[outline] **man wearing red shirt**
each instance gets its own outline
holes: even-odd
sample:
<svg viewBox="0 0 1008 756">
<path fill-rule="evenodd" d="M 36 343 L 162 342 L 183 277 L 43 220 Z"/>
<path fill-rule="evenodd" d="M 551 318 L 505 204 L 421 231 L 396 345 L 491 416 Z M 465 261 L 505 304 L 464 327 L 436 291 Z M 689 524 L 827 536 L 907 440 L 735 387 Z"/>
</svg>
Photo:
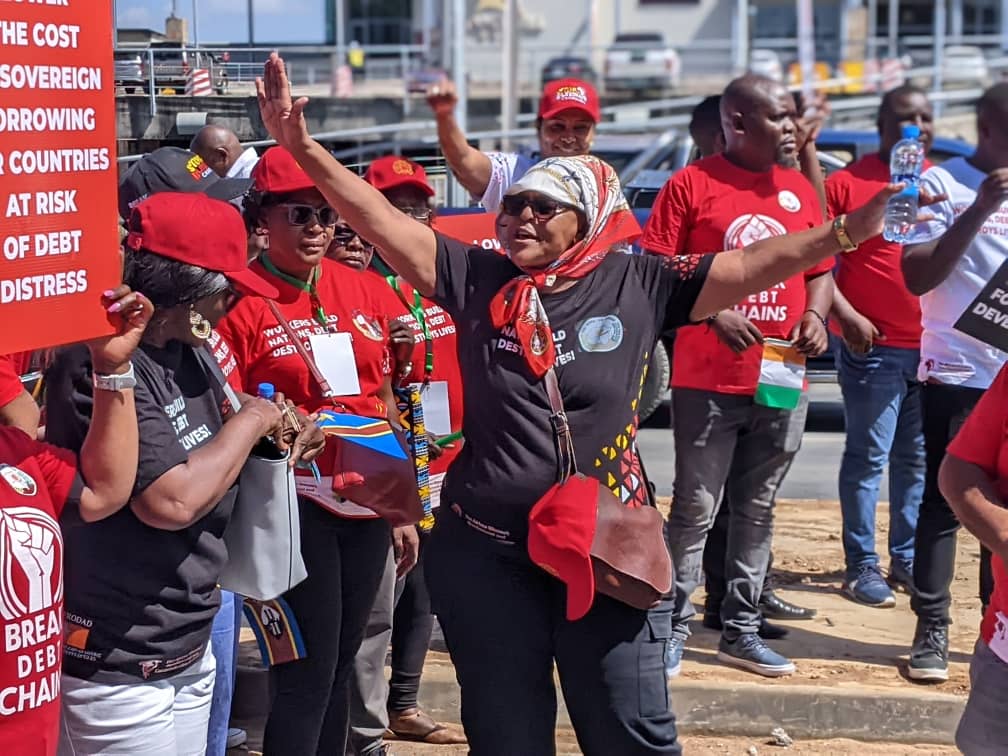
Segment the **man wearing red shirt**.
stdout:
<svg viewBox="0 0 1008 756">
<path fill-rule="evenodd" d="M 915 526 L 924 486 L 925 461 L 920 384 L 917 378 L 922 327 L 919 298 L 908 291 L 901 268 L 902 245 L 878 237 L 863 244 L 856 255 L 839 255 L 835 275 L 838 294 L 834 300 L 832 331 L 844 339 L 834 355 L 845 407 L 846 442 L 839 473 L 839 493 L 842 515 L 846 571 L 843 589 L 857 602 L 878 607 L 894 607 L 896 598 L 882 576 L 875 547 L 875 519 L 880 482 L 887 460 L 890 467 L 889 583 L 912 588 Z M 880 139 L 880 150 L 833 174 L 826 182 L 828 209 L 834 218 L 852 209 L 890 182 L 889 155 L 906 125 L 918 125 L 925 148 L 930 147 L 933 134 L 933 111 L 924 91 L 906 84 L 887 93 L 881 103 L 877 122 Z"/>
<path fill-rule="evenodd" d="M 729 588 L 721 610 L 723 630 L 718 659 L 760 674 L 774 676 L 791 673 L 795 665 L 766 646 L 757 634 L 761 622 L 758 603 L 768 563 L 772 534 L 772 510 L 775 493 L 799 445 L 807 403 L 802 395 L 791 410 L 756 403 L 765 337 L 792 341 L 804 354 L 819 354 L 828 346 L 823 317 L 831 305 L 833 286 L 828 264 L 780 283 L 702 324 L 679 329 L 673 359 L 673 402 L 676 461 L 675 497 L 667 532 L 676 575 L 673 636 L 668 649 L 668 674 L 677 675 L 693 608 L 689 598 L 699 581 L 704 544 L 723 492 L 732 517 L 725 570 Z M 759 239 L 810 228 L 822 223 L 822 210 L 815 190 L 797 169 L 796 111 L 793 98 L 780 84 L 751 74 L 731 82 L 722 96 L 721 110 L 726 152 L 697 162 L 672 177 L 660 193 L 640 243 L 645 250 L 669 255 L 738 248 Z"/>
<path fill-rule="evenodd" d="M 1008 535 L 1008 435 L 1008 367 L 1004 367 L 949 445 L 938 475 L 939 488 L 960 522 L 992 552 L 991 564 L 994 580 L 994 588 L 982 622 L 970 668 L 971 691 L 956 734 L 956 745 L 967 756 L 979 756 L 1002 752 L 1008 737 L 1008 632 Z"/>
</svg>

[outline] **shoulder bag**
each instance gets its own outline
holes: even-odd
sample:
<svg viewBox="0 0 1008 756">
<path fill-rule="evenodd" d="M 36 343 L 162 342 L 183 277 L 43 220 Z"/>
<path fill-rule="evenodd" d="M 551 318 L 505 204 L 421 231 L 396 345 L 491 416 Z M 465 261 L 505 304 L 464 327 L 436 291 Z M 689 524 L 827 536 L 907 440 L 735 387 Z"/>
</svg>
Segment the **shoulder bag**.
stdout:
<svg viewBox="0 0 1008 756">
<path fill-rule="evenodd" d="M 301 554 L 299 509 L 293 473 L 288 463 L 289 453 L 280 451 L 270 439 L 262 439 L 252 450 L 240 473 L 235 508 L 223 536 L 229 556 L 218 581 L 221 587 L 240 595 L 266 601 L 281 595 L 305 579 L 308 573 Z M 241 408 L 241 402 L 208 349 L 196 349 L 196 354 L 210 375 L 215 376 L 236 413 Z"/>
</svg>

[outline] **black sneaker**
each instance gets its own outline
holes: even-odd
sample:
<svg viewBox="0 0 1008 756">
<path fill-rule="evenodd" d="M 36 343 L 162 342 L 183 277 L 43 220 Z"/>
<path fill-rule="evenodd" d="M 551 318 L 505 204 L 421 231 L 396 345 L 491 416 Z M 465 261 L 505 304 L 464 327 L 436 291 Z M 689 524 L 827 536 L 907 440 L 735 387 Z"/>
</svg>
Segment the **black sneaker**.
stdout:
<svg viewBox="0 0 1008 756">
<path fill-rule="evenodd" d="M 914 593 L 913 572 L 913 568 L 912 564 L 906 564 L 893 560 L 890 564 L 889 572 L 886 579 L 889 585 L 895 590 L 902 590 L 912 596 Z"/>
<path fill-rule="evenodd" d="M 913 643 L 909 656 L 908 677 L 912 680 L 926 682 L 940 682 L 948 680 L 948 627 L 946 623 L 928 623 L 918 620 Z"/>
</svg>

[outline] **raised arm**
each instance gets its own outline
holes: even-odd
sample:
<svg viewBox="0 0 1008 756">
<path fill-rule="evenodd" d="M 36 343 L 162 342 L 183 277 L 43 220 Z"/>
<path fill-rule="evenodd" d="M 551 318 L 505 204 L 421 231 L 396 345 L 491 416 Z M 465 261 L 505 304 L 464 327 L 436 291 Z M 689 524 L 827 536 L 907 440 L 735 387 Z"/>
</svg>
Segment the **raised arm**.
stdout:
<svg viewBox="0 0 1008 756">
<path fill-rule="evenodd" d="M 80 501 L 80 516 L 86 522 L 93 522 L 115 513 L 128 502 L 134 486 L 138 460 L 139 437 L 133 390 L 109 391 L 95 388 L 94 392 L 91 421 L 79 455 L 79 469 L 85 484 Z M 131 358 L 153 313 L 153 305 L 142 295 L 130 292 L 127 287 L 121 287 L 103 300 L 111 317 L 118 320 L 119 329 L 115 335 L 88 342 L 94 372 L 105 375 L 128 373 Z"/>
<path fill-rule="evenodd" d="M 1008 199 L 1008 169 L 999 169 L 990 173 L 981 185 L 974 203 L 955 219 L 940 238 L 924 243 L 905 246 L 903 250 L 902 265 L 903 274 L 909 291 L 916 295 L 922 295 L 940 285 L 954 269 L 974 238 L 981 230 L 987 219 L 1000 208 L 1002 202 Z"/>
<path fill-rule="evenodd" d="M 812 267 L 823 260 L 841 252 L 842 248 L 830 223 L 806 231 L 766 239 L 739 250 L 728 250 L 715 255 L 704 284 L 690 314 L 691 321 L 699 321 L 735 304 L 751 294 L 764 290 Z M 847 235 L 858 244 L 881 233 L 887 199 L 898 191 L 901 185 L 889 185 L 864 206 L 846 214 Z"/>
<path fill-rule="evenodd" d="M 262 118 L 271 136 L 283 147 L 288 149 L 330 203 L 352 228 L 381 249 L 383 257 L 395 271 L 425 296 L 434 295 L 436 281 L 436 237 L 430 228 L 399 211 L 387 201 L 382 194 L 343 166 L 324 148 L 308 134 L 303 112 L 307 97 L 292 102 L 289 83 L 282 60 L 274 52 L 265 65 L 263 78 L 256 81 L 257 91 Z"/>
<path fill-rule="evenodd" d="M 446 78 L 429 89 L 427 98 L 436 120 L 439 143 L 449 167 L 462 186 L 474 197 L 479 198 L 485 194 L 491 178 L 492 166 L 490 158 L 480 150 L 470 145 L 455 118 L 455 110 L 458 99 L 453 83 Z"/>
</svg>

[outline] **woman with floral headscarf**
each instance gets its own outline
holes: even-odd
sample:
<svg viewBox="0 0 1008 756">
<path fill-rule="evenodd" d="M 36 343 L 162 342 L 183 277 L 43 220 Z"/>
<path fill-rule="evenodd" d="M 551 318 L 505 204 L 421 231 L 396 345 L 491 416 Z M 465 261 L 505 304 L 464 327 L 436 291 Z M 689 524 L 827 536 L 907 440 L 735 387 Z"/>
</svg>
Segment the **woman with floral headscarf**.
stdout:
<svg viewBox="0 0 1008 756">
<path fill-rule="evenodd" d="M 592 157 L 551 158 L 535 166 L 507 192 L 495 223 L 506 257 L 445 238 L 393 208 L 377 190 L 364 184 L 307 135 L 303 114 L 305 98 L 293 103 L 282 61 L 273 54 L 257 87 L 264 122 L 272 135 L 289 150 L 344 219 L 379 248 L 400 275 L 447 310 L 456 322 L 464 390 L 464 447 L 448 473 L 442 493 L 442 510 L 427 548 L 427 574 L 433 605 L 441 623 L 462 690 L 462 718 L 473 754 L 540 756 L 555 753 L 556 694 L 552 676 L 555 661 L 572 725 L 585 755 L 680 754 L 664 675 L 663 650 L 672 628 L 668 601 L 646 612 L 592 592 L 562 573 L 563 581 L 534 565 L 528 553 L 529 513 L 557 481 L 557 455 L 544 377 L 557 375 L 578 468 L 611 490 L 628 506 L 647 506 L 648 492 L 636 448 L 636 408 L 649 351 L 662 331 L 702 319 L 881 232 L 885 202 L 899 187 L 889 187 L 864 207 L 822 227 L 714 255 L 667 257 L 607 254 L 633 234 L 634 224 L 612 167 Z M 594 505 L 585 504 L 585 515 L 594 529 Z M 589 599 L 573 617 L 571 601 Z"/>
</svg>

